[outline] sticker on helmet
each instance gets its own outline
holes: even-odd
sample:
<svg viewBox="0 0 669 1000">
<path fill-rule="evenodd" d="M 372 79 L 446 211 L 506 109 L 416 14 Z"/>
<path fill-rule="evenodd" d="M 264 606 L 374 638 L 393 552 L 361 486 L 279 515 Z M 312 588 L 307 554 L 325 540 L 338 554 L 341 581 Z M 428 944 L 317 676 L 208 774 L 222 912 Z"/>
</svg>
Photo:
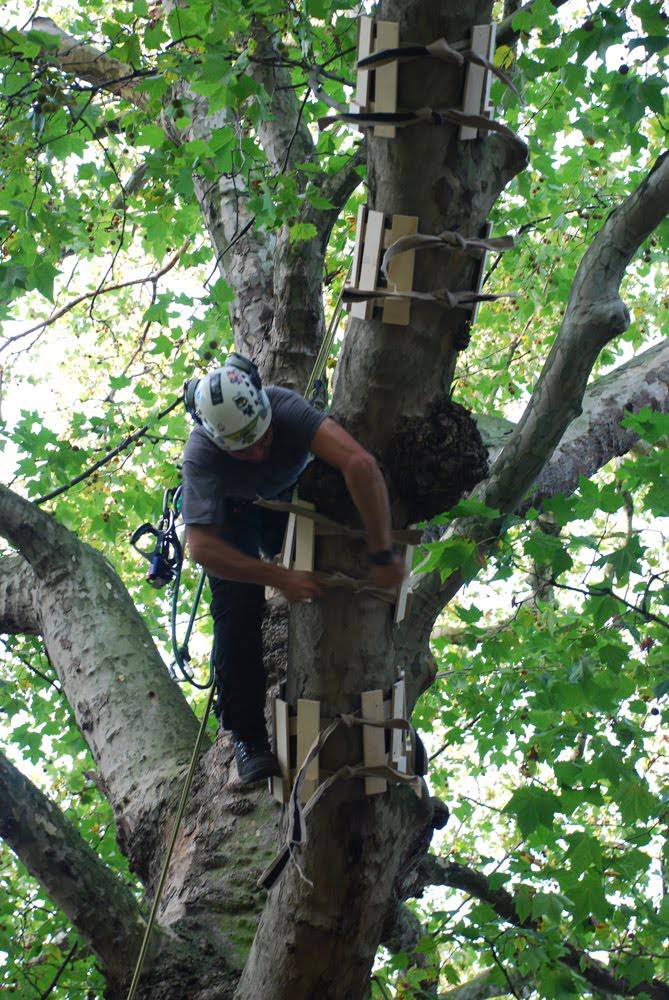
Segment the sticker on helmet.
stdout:
<svg viewBox="0 0 669 1000">
<path fill-rule="evenodd" d="M 230 367 L 226 368 L 226 374 L 229 382 L 233 384 L 243 384 L 244 380 L 244 376 L 239 372 Z"/>
<path fill-rule="evenodd" d="M 233 397 L 234 402 L 244 415 L 250 418 L 254 415 L 254 408 L 252 402 L 247 397 L 240 393 Z"/>
<path fill-rule="evenodd" d="M 259 417 L 258 413 L 248 424 L 246 424 L 243 428 L 225 435 L 229 442 L 241 443 L 244 445 L 253 444 L 257 438 L 256 427 Z"/>
<path fill-rule="evenodd" d="M 223 401 L 221 382 L 221 376 L 220 372 L 216 372 L 212 377 L 210 381 L 210 391 L 212 404 L 216 405 L 220 405 Z"/>
</svg>

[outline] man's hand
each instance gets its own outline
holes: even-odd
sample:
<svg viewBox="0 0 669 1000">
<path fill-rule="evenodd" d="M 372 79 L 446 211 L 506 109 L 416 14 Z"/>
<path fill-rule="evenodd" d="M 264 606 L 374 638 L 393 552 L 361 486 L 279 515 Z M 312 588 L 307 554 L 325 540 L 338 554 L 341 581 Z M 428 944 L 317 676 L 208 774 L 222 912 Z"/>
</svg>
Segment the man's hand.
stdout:
<svg viewBox="0 0 669 1000">
<path fill-rule="evenodd" d="M 403 561 L 398 555 L 394 555 L 392 561 L 386 565 L 372 565 L 370 570 L 372 578 L 377 586 L 386 589 L 391 589 L 397 587 L 402 583 L 404 576 L 404 566 Z"/>
<path fill-rule="evenodd" d="M 321 596 L 322 588 L 312 573 L 302 571 L 286 570 L 276 585 L 290 603 L 305 601 Z"/>
</svg>

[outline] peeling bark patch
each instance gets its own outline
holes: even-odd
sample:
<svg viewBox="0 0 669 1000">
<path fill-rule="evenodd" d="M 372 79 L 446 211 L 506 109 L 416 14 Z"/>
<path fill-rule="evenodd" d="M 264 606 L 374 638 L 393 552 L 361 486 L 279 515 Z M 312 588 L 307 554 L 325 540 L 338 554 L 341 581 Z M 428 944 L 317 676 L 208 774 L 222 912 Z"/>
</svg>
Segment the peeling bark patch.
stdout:
<svg viewBox="0 0 669 1000">
<path fill-rule="evenodd" d="M 409 524 L 429 518 L 451 508 L 462 495 L 484 478 L 488 471 L 487 452 L 475 423 L 468 411 L 462 406 L 449 400 L 440 400 L 425 417 L 408 418 L 393 442 L 393 447 L 387 459 L 387 470 L 392 483 L 393 493 L 406 505 Z"/>
</svg>

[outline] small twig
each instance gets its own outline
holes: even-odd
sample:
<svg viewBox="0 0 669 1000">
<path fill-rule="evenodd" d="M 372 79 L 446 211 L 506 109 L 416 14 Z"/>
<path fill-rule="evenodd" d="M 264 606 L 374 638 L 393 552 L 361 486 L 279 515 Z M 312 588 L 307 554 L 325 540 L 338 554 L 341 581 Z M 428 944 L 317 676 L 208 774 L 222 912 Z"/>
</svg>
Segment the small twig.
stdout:
<svg viewBox="0 0 669 1000">
<path fill-rule="evenodd" d="M 581 594 L 586 597 L 599 596 L 611 596 L 630 610 L 638 614 L 646 620 L 655 622 L 669 631 L 669 622 L 618 595 L 611 588 L 591 586 L 587 589 L 580 588 L 557 582 L 554 577 L 550 579 L 551 586 Z"/>
<path fill-rule="evenodd" d="M 17 650 L 12 648 L 4 638 L 0 638 L 9 655 L 15 657 L 29 670 L 39 677 L 60 694 L 62 690 L 59 684 L 32 664 L 27 657 L 26 657 Z"/>
<path fill-rule="evenodd" d="M 295 126 L 289 142 L 281 169 L 280 174 L 284 173 L 287 167 L 292 147 L 299 130 L 305 106 L 312 90 L 308 87 L 305 92 L 303 99 L 300 106 Z"/>
<path fill-rule="evenodd" d="M 493 960 L 502 973 L 506 981 L 510 991 L 517 1000 L 521 999 L 516 991 L 512 981 L 506 970 L 497 955 L 494 947 L 490 939 L 485 941 L 490 949 Z"/>
<path fill-rule="evenodd" d="M 384 984 L 380 979 L 378 975 L 373 975 L 372 979 L 377 985 L 385 1000 L 392 1000 L 387 992 Z"/>
<path fill-rule="evenodd" d="M 19 333 L 7 338 L 0 349 L 4 350 L 9 344 L 23 338 L 52 324 L 83 301 L 98 295 L 148 282 L 155 282 L 173 268 L 188 245 L 188 240 L 183 245 L 164 267 L 154 273 L 144 277 L 100 287 L 95 291 L 87 292 L 78 296 L 54 312 L 46 319 Z"/>
<path fill-rule="evenodd" d="M 39 1000 L 46 1000 L 51 994 L 55 988 L 65 969 L 74 956 L 78 948 L 78 942 L 75 942 L 67 954 L 59 967 L 51 983 L 45 991 L 40 996 Z"/>
</svg>

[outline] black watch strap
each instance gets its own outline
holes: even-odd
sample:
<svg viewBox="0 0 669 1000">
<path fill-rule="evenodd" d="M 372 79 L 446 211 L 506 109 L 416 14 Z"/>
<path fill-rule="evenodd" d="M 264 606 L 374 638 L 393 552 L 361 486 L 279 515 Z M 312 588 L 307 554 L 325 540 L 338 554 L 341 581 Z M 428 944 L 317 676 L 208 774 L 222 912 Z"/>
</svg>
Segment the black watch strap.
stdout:
<svg viewBox="0 0 669 1000">
<path fill-rule="evenodd" d="M 394 554 L 393 549 L 384 549 L 373 553 L 368 553 L 369 562 L 377 566 L 385 566 L 389 565 L 393 562 Z"/>
</svg>

